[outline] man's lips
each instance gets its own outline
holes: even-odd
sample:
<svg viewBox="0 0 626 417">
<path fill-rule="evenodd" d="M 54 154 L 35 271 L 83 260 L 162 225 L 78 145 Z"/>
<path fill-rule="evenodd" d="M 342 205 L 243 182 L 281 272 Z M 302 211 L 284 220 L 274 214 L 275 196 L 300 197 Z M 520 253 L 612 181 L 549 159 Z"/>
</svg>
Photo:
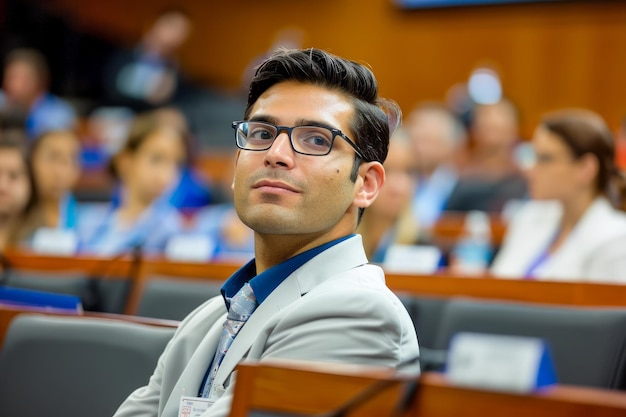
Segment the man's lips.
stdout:
<svg viewBox="0 0 626 417">
<path fill-rule="evenodd" d="M 255 183 L 252 188 L 255 189 L 261 189 L 277 191 L 282 190 L 297 193 L 301 192 L 299 190 L 283 182 L 277 181 L 266 180 L 262 180 Z"/>
</svg>

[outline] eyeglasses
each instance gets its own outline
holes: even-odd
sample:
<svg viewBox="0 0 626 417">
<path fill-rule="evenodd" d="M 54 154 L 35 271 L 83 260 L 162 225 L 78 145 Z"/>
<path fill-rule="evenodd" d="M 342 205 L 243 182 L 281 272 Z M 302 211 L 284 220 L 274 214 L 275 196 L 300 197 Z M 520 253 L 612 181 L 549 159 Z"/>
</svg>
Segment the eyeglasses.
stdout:
<svg viewBox="0 0 626 417">
<path fill-rule="evenodd" d="M 253 121 L 236 121 L 231 124 L 236 132 L 236 141 L 237 147 L 244 150 L 257 151 L 261 151 L 268 150 L 272 145 L 277 137 L 282 131 L 286 131 L 290 139 L 291 146 L 295 152 L 305 155 L 322 156 L 329 154 L 333 147 L 334 141 L 338 135 L 342 138 L 354 149 L 356 153 L 361 159 L 365 159 L 354 142 L 338 129 L 319 126 L 297 126 L 293 127 L 281 126 L 277 126 L 270 123 Z"/>
</svg>

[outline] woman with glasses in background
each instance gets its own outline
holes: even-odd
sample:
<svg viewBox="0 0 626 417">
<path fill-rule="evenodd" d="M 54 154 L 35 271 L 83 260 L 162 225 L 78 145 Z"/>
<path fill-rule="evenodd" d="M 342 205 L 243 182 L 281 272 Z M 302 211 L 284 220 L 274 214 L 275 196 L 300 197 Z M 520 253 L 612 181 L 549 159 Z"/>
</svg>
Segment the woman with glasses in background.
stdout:
<svg viewBox="0 0 626 417">
<path fill-rule="evenodd" d="M 615 163 L 615 143 L 612 133 L 600 116 L 590 111 L 579 109 L 570 109 L 551 113 L 544 118 L 537 129 L 532 140 L 535 156 L 534 166 L 528 171 L 530 193 L 532 198 L 513 218 L 502 246 L 491 267 L 491 272 L 497 276 L 532 279 L 626 282 L 626 183 L 624 173 L 620 172 Z"/>
</svg>

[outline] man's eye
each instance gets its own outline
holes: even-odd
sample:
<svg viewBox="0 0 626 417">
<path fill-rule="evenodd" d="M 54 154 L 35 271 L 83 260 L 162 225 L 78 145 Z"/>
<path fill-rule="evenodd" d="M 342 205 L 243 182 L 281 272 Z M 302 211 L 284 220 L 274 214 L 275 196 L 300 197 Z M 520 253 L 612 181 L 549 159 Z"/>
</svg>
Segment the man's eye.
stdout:
<svg viewBox="0 0 626 417">
<path fill-rule="evenodd" d="M 266 140 L 270 140 L 274 138 L 273 132 L 270 131 L 266 129 L 261 128 L 257 128 L 249 132 L 248 137 L 248 139 Z"/>
</svg>

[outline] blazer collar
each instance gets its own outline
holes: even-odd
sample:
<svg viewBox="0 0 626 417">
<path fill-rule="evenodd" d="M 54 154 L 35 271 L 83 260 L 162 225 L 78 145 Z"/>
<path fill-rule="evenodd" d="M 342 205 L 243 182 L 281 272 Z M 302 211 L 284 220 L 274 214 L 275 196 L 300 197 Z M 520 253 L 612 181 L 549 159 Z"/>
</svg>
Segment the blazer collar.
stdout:
<svg viewBox="0 0 626 417">
<path fill-rule="evenodd" d="M 236 366 L 248 351 L 257 337 L 263 329 L 265 324 L 275 314 L 308 292 L 314 287 L 338 274 L 367 263 L 368 261 L 363 248 L 361 236 L 357 235 L 337 244 L 313 258 L 295 271 L 282 282 L 255 311 L 237 335 L 224 358 L 215 377 L 214 384 L 222 386 Z"/>
</svg>

